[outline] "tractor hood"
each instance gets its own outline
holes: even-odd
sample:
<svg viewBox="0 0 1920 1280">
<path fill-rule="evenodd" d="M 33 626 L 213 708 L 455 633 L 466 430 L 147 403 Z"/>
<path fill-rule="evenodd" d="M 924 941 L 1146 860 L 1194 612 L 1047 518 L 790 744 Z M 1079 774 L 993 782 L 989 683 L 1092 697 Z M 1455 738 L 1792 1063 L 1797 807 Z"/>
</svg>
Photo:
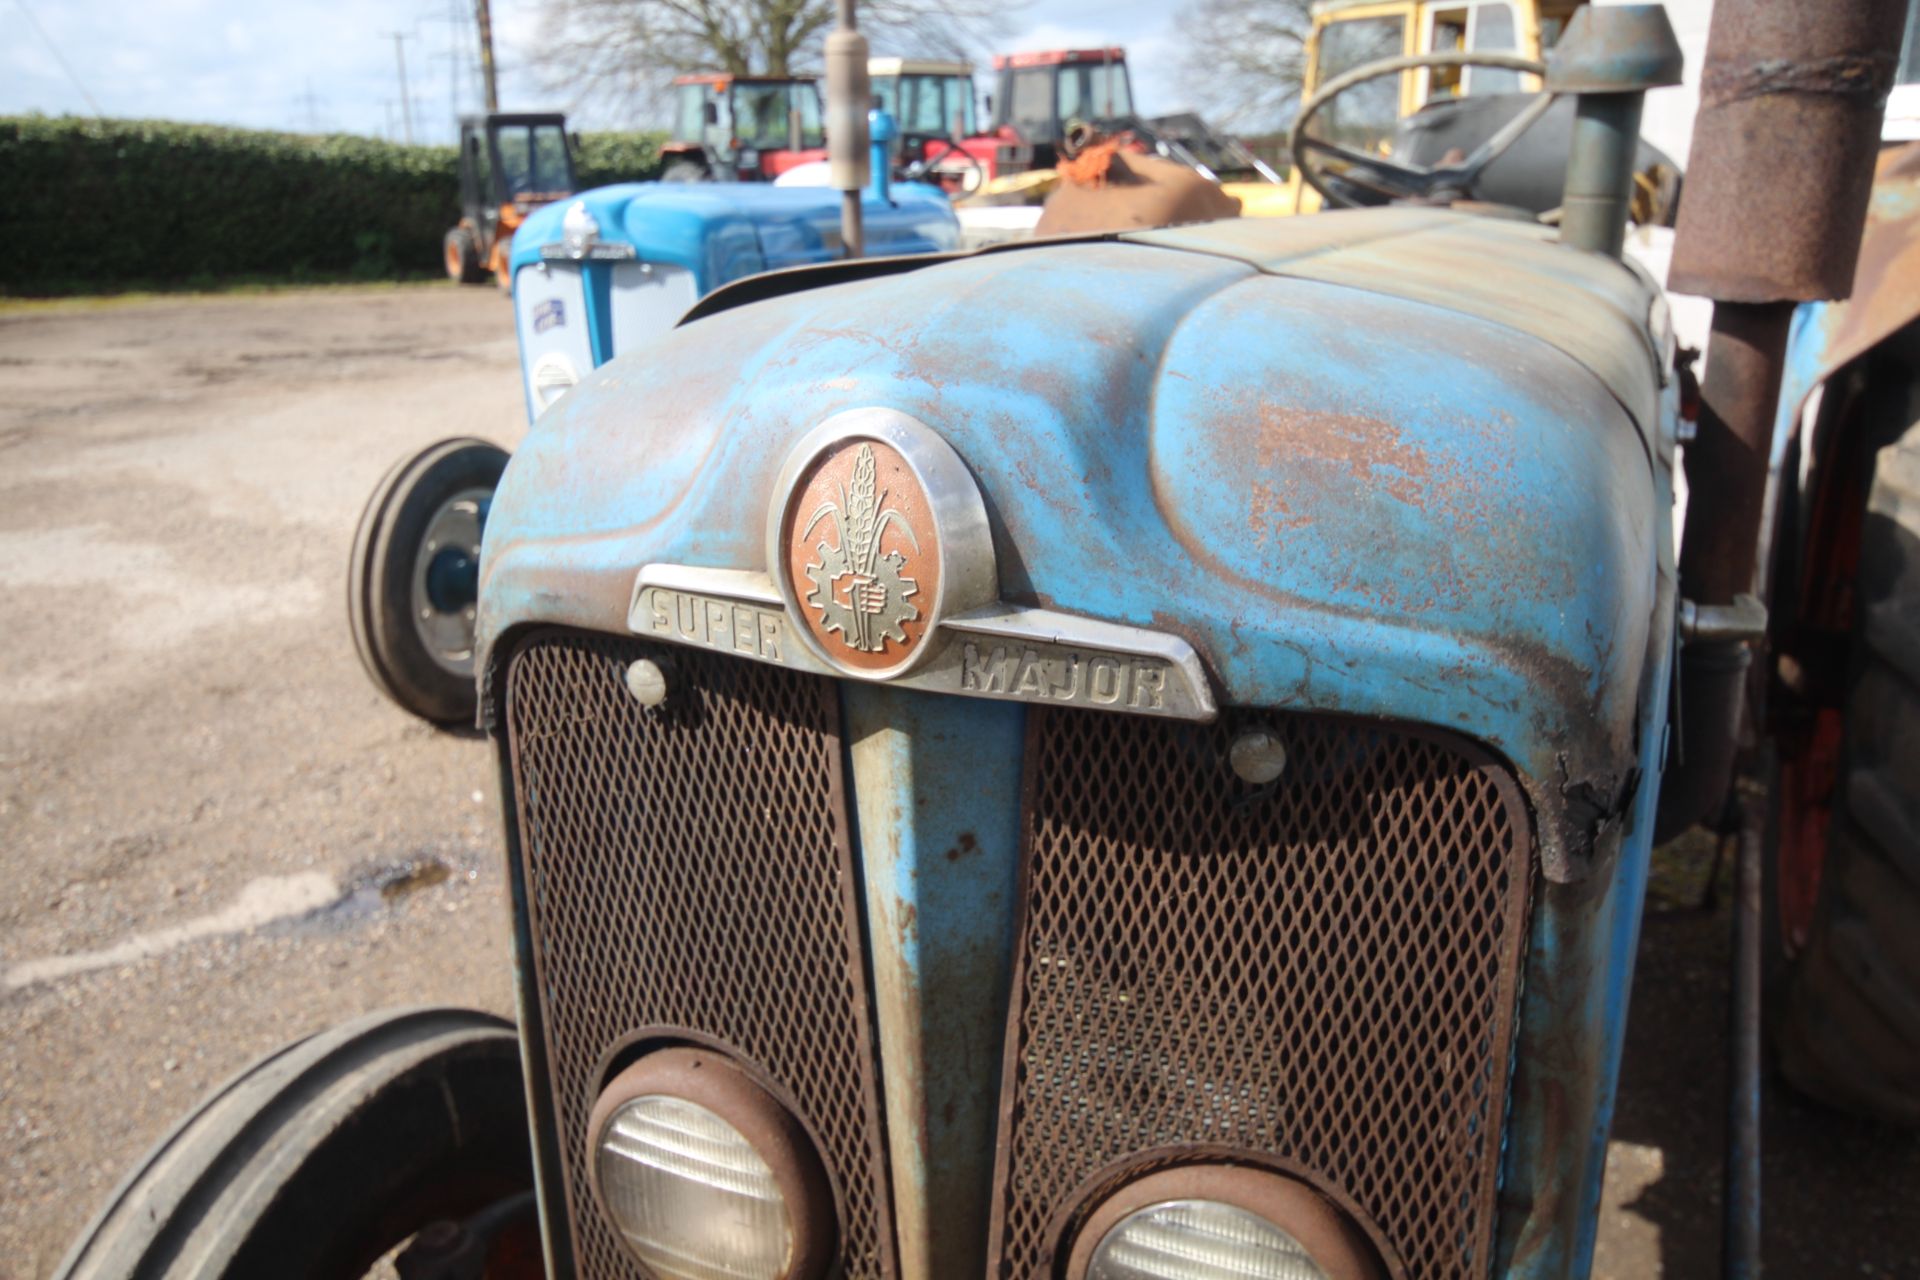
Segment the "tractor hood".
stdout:
<svg viewBox="0 0 1920 1280">
<path fill-rule="evenodd" d="M 614 185 L 584 192 L 533 213 L 518 230 L 513 241 L 512 268 L 540 261 L 544 250 L 561 245 L 563 216 L 576 203 L 583 203 L 601 227 L 601 241 L 633 245 L 643 261 L 672 263 L 694 273 L 700 293 L 758 272 L 829 261 L 842 256 L 840 192 L 823 188 L 785 188 L 753 183 L 648 183 Z M 891 189 L 891 202 L 866 197 L 864 225 L 869 253 L 880 255 L 944 252 L 957 246 L 960 231 L 948 197 L 936 188 L 900 183 Z"/>
<path fill-rule="evenodd" d="M 809 430 L 841 411 L 878 407 L 910 414 L 953 447 L 983 496 L 1002 600 L 1175 636 L 1193 647 L 1218 702 L 1416 720 L 1473 736 L 1510 759 L 1533 792 L 1546 873 L 1578 880 L 1632 796 L 1640 699 L 1664 553 L 1655 553 L 1662 368 L 1648 320 L 1658 290 L 1622 263 L 1561 248 L 1534 225 L 1426 210 L 1384 210 L 1269 221 L 1249 220 L 961 256 L 881 278 L 811 287 L 688 322 L 648 350 L 614 358 L 541 419 L 507 470 L 486 529 L 479 629 L 484 715 L 495 703 L 493 654 L 507 631 L 540 622 L 625 633 L 638 570 L 656 564 L 767 572 L 767 518 L 787 455 Z"/>
</svg>

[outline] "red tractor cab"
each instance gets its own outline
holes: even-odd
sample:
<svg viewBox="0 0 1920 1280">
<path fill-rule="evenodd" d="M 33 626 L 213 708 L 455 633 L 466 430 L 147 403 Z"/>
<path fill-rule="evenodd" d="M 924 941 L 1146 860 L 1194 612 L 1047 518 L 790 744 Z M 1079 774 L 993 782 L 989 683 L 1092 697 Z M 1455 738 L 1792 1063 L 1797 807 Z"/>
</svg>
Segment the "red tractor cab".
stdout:
<svg viewBox="0 0 1920 1280">
<path fill-rule="evenodd" d="M 797 165 L 826 159 L 821 97 L 815 77 L 734 76 L 723 72 L 682 76 L 674 81 L 676 99 L 673 139 L 661 149 L 666 162 L 663 178 L 669 181 L 770 181 Z"/>
<path fill-rule="evenodd" d="M 990 103 L 995 137 L 1002 145 L 995 162 L 998 174 L 1054 167 L 1062 156 L 1070 125 L 1077 122 L 1108 136 L 1121 136 L 1123 150 L 1159 156 L 1187 166 L 1213 182 L 1277 183 L 1280 175 L 1235 138 L 1212 128 L 1192 111 L 1156 117 L 1140 116 L 1133 101 L 1124 48 L 1106 48 L 996 55 L 997 89 Z"/>
<path fill-rule="evenodd" d="M 1070 123 L 1079 121 L 1111 133 L 1137 125 L 1124 49 L 1113 47 L 997 55 L 994 60 L 997 84 L 991 103 L 993 129 L 1002 141 L 1000 169 L 1007 172 L 1055 166 Z"/>
<path fill-rule="evenodd" d="M 895 119 L 899 131 L 893 150 L 894 166 L 906 176 L 937 183 L 954 193 L 971 193 L 996 174 L 998 153 L 1005 139 L 979 130 L 971 65 L 961 61 L 883 57 L 868 60 L 872 93 Z"/>
</svg>

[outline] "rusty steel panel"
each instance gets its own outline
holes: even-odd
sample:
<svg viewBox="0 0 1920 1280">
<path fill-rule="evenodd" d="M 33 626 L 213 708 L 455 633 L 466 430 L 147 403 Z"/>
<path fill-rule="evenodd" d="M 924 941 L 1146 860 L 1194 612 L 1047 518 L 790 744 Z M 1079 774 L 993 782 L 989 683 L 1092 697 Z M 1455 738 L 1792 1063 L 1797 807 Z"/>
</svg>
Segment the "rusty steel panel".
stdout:
<svg viewBox="0 0 1920 1280">
<path fill-rule="evenodd" d="M 534 970 L 577 1275 L 595 1280 L 642 1276 L 592 1201 L 586 1180 L 587 1120 L 605 1079 L 646 1044 L 678 1041 L 720 1049 L 747 1068 L 796 1113 L 827 1169 L 838 1211 L 838 1258 L 851 1280 L 879 1280 L 895 1273 L 886 1165 L 843 781 L 838 700 L 832 682 L 820 677 L 624 639 L 546 630 L 512 651 L 506 679 L 505 719 L 528 897 Z M 666 701 L 649 711 L 626 689 L 626 670 L 641 657 L 662 663 L 669 673 Z"/>
<path fill-rule="evenodd" d="M 1008 1035 L 992 1274 L 1010 1280 L 1049 1275 L 1081 1217 L 1111 1189 L 1148 1169 L 1213 1157 L 1262 1163 L 1309 1178 L 1356 1218 L 1395 1275 L 1461 1277 L 1488 1272 L 1520 968 L 1530 895 L 1532 842 L 1524 802 L 1511 776 L 1476 749 L 1448 735 L 1357 720 L 1237 710 L 1206 727 L 1051 709 L 1030 713 L 1022 926 Z M 1230 761 L 1233 742 L 1258 727 L 1284 747 L 1284 770 L 1264 786 L 1243 781 Z"/>
<path fill-rule="evenodd" d="M 1848 296 L 1860 243 L 1885 99 L 1894 78 L 1905 0 L 1717 0 L 1712 15 L 1701 92 L 1668 284 L 1674 291 L 1745 303 L 1821 300 Z"/>
</svg>

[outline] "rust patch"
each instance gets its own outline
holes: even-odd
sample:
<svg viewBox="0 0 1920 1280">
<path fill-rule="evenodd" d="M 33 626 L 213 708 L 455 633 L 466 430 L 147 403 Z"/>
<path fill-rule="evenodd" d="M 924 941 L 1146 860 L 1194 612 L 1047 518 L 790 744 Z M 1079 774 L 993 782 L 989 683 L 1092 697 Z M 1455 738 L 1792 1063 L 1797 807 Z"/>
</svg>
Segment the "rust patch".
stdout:
<svg viewBox="0 0 1920 1280">
<path fill-rule="evenodd" d="M 957 839 L 955 845 L 947 850 L 944 855 L 947 861 L 956 862 L 964 856 L 971 855 L 977 851 L 977 840 L 974 834 L 970 832 L 962 832 Z"/>
<path fill-rule="evenodd" d="M 1271 403 L 1260 410 L 1255 437 L 1258 465 L 1268 469 L 1282 462 L 1293 465 L 1305 462 L 1333 465 L 1348 474 L 1358 485 L 1381 491 L 1410 506 L 1424 509 L 1431 472 L 1426 453 L 1408 442 L 1397 426 L 1383 419 L 1296 409 Z"/>
</svg>

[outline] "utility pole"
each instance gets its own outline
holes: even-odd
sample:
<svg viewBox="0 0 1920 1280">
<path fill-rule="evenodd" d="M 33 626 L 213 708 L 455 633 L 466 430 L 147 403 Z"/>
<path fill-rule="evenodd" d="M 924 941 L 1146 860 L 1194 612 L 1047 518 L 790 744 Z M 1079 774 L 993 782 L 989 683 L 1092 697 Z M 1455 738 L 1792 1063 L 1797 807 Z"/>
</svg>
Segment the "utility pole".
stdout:
<svg viewBox="0 0 1920 1280">
<path fill-rule="evenodd" d="M 399 94 L 405 131 L 405 140 L 408 145 L 412 145 L 414 141 L 411 114 L 411 102 L 408 94 L 403 42 L 407 38 L 405 34 L 397 31 L 386 33 L 394 39 L 399 81 Z"/>
<path fill-rule="evenodd" d="M 480 48 L 486 110 L 490 113 L 499 111 L 489 0 L 475 0 L 475 9 Z"/>
<path fill-rule="evenodd" d="M 448 27 L 449 47 L 447 52 L 449 89 L 449 117 L 454 130 L 456 145 L 458 138 L 460 63 L 459 52 L 461 28 L 458 0 L 449 0 L 448 13 Z"/>
</svg>

